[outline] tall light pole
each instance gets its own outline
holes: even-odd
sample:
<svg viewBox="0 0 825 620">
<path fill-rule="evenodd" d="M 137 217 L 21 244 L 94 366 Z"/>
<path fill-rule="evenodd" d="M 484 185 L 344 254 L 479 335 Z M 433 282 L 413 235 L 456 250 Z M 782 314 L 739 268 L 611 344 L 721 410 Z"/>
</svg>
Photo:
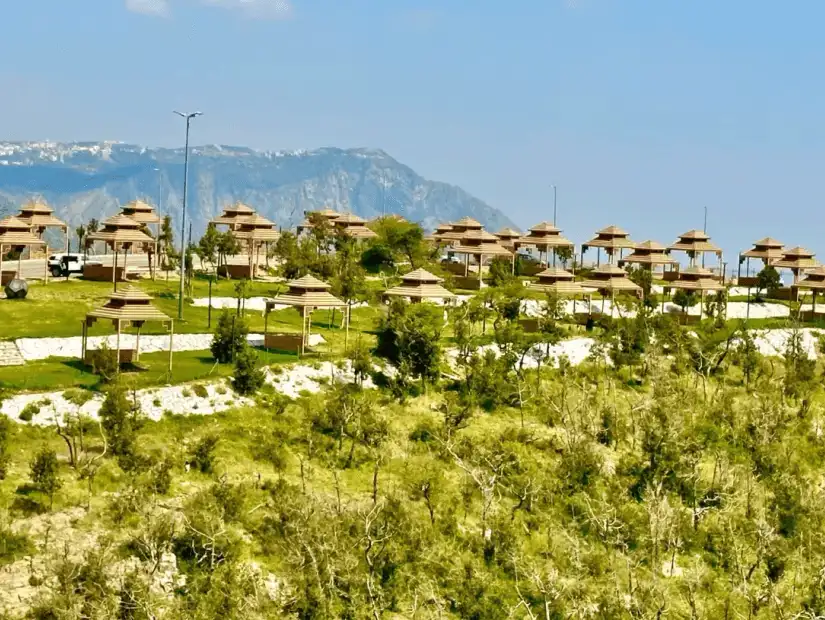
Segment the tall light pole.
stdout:
<svg viewBox="0 0 825 620">
<path fill-rule="evenodd" d="M 551 185 L 551 186 L 553 190 L 554 197 L 553 204 L 553 226 L 556 226 L 557 204 L 557 188 L 555 184 Z"/>
<path fill-rule="evenodd" d="M 201 112 L 185 113 L 174 111 L 174 113 L 185 119 L 186 123 L 185 148 L 184 173 L 182 207 L 181 238 L 180 267 L 180 280 L 178 306 L 178 320 L 182 320 L 183 308 L 184 286 L 185 272 L 186 230 L 185 226 L 186 222 L 186 211 L 188 172 L 188 164 L 189 142 L 190 123 L 192 119 L 202 114 Z"/>
</svg>

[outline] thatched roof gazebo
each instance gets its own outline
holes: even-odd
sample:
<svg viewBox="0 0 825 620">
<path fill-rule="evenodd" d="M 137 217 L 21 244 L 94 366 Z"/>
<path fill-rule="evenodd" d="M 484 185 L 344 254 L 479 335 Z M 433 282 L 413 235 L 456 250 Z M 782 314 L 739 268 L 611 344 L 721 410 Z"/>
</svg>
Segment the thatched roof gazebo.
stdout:
<svg viewBox="0 0 825 620">
<path fill-rule="evenodd" d="M 456 295 L 441 285 L 443 279 L 423 269 L 417 269 L 401 276 L 402 281 L 401 284 L 384 291 L 384 296 L 406 297 L 412 302 L 419 302 L 425 299 L 453 299 Z"/>
<path fill-rule="evenodd" d="M 209 222 L 218 225 L 225 225 L 229 227 L 229 230 L 234 230 L 239 227 L 242 222 L 255 214 L 255 210 L 249 206 L 241 202 L 237 202 L 232 205 L 224 208 L 223 213 Z"/>
<path fill-rule="evenodd" d="M 482 280 L 482 271 L 483 261 L 485 256 L 503 256 L 513 259 L 513 269 L 515 256 L 514 253 L 502 246 L 496 236 L 482 229 L 466 231 L 461 238 L 461 241 L 452 249 L 456 254 L 465 254 L 465 277 L 469 277 L 469 257 L 472 256 L 477 259 L 479 274 L 479 284 Z"/>
<path fill-rule="evenodd" d="M 788 269 L 792 272 L 794 279 L 794 285 L 796 285 L 800 274 L 805 271 L 819 266 L 819 263 L 814 259 L 815 254 L 805 248 L 798 246 L 784 251 L 781 258 L 772 262 L 771 265 L 776 268 L 783 268 Z"/>
<path fill-rule="evenodd" d="M 612 316 L 616 293 L 630 293 L 642 298 L 644 293 L 643 289 L 631 280 L 627 272 L 615 265 L 612 264 L 598 265 L 590 274 L 590 278 L 581 282 L 581 286 L 587 289 L 593 289 L 599 292 L 602 296 L 602 314 L 604 310 L 604 298 L 609 295 L 611 299 L 611 316 Z"/>
<path fill-rule="evenodd" d="M 118 214 L 103 221 L 103 229 L 88 235 L 89 241 L 102 241 L 112 248 L 114 255 L 114 264 L 112 270 L 112 280 L 115 291 L 117 289 L 118 249 L 124 249 L 124 257 L 123 270 L 125 276 L 126 266 L 126 257 L 129 249 L 136 244 L 145 246 L 154 243 L 152 237 L 142 232 L 140 223 L 122 214 Z"/>
<path fill-rule="evenodd" d="M 635 245 L 633 253 L 624 257 L 618 262 L 620 266 L 627 263 L 641 265 L 650 268 L 660 265 L 665 266 L 678 264 L 677 260 L 669 256 L 669 250 L 663 245 L 655 241 L 647 240 Z"/>
<path fill-rule="evenodd" d="M 710 253 L 716 255 L 721 265 L 722 257 L 722 250 L 717 246 L 710 242 L 710 238 L 706 232 L 694 229 L 680 235 L 674 243 L 668 247 L 668 250 L 685 252 L 688 256 L 690 261 L 690 266 L 695 266 L 697 255 L 702 255 L 702 262 L 704 267 L 704 255 Z"/>
<path fill-rule="evenodd" d="M 244 218 L 232 232 L 237 239 L 246 243 L 248 247 L 249 260 L 250 278 L 254 279 L 256 272 L 258 260 L 253 260 L 262 245 L 267 246 L 271 242 L 276 242 L 280 237 L 280 233 L 277 229 L 275 223 L 257 214 Z"/>
<path fill-rule="evenodd" d="M 68 253 L 69 243 L 69 230 L 68 226 L 65 222 L 54 216 L 53 211 L 46 203 L 38 200 L 32 200 L 23 205 L 17 217 L 28 224 L 36 235 L 41 238 L 47 228 L 57 228 L 64 232 L 66 239 L 66 250 Z"/>
<path fill-rule="evenodd" d="M 20 277 L 21 268 L 22 250 L 27 247 L 35 247 L 46 246 L 46 242 L 33 233 L 30 224 L 14 216 L 9 216 L 0 220 L 0 286 L 15 277 Z M 14 249 L 19 250 L 17 270 L 15 274 L 8 275 L 3 273 L 3 257 L 8 249 Z M 44 279 L 48 281 L 48 260 L 45 260 Z"/>
<path fill-rule="evenodd" d="M 690 267 L 680 270 L 677 279 L 667 284 L 666 289 L 680 289 L 692 293 L 698 292 L 701 295 L 700 320 L 702 317 L 704 297 L 707 292 L 719 292 L 725 290 L 725 286 L 715 278 L 713 272 L 705 268 L 696 266 L 690 266 Z M 662 304 L 664 304 L 664 295 Z"/>
<path fill-rule="evenodd" d="M 333 229 L 338 231 L 357 240 L 361 240 L 374 238 L 378 236 L 375 232 L 366 226 L 366 220 L 358 216 L 351 213 L 347 213 L 330 220 Z"/>
<path fill-rule="evenodd" d="M 542 253 L 547 254 L 552 251 L 554 255 L 554 264 L 556 252 L 558 248 L 569 248 L 572 254 L 575 247 L 574 243 L 561 235 L 562 230 L 546 220 L 530 228 L 528 234 L 515 241 L 514 246 L 517 249 L 526 246 L 534 247 L 538 250 L 540 263 Z"/>
<path fill-rule="evenodd" d="M 154 239 L 154 248 L 152 254 L 159 257 L 159 246 L 161 218 L 152 206 L 146 202 L 138 199 L 130 202 L 122 207 L 121 213 L 126 216 L 144 226 L 155 224 Z M 155 276 L 155 265 L 150 254 L 150 267 L 153 279 Z"/>
<path fill-rule="evenodd" d="M 498 238 L 501 245 L 506 248 L 511 250 L 515 250 L 515 242 L 522 237 L 522 233 L 519 231 L 509 227 L 506 227 L 493 234 Z"/>
<path fill-rule="evenodd" d="M 547 293 L 554 293 L 560 296 L 570 296 L 583 294 L 589 295 L 590 291 L 586 290 L 580 282 L 575 281 L 575 275 L 561 268 L 550 267 L 537 274 L 538 281 L 529 283 L 527 287 L 531 290 L 535 290 Z"/>
<path fill-rule="evenodd" d="M 740 253 L 739 257 L 737 273 L 737 284 L 740 286 L 746 286 L 749 288 L 757 284 L 757 278 L 750 275 L 750 259 L 760 259 L 764 266 L 769 266 L 774 262 L 782 258 L 784 250 L 784 243 L 770 237 L 766 237 L 755 242 L 752 248 L 744 252 Z M 741 266 L 744 261 L 746 265 L 746 275 L 743 279 L 741 275 Z"/>
<path fill-rule="evenodd" d="M 609 226 L 597 231 L 595 237 L 581 246 L 581 259 L 583 264 L 583 257 L 586 250 L 592 247 L 597 248 L 599 252 L 597 256 L 597 265 L 600 265 L 600 253 L 603 248 L 608 256 L 608 263 L 613 265 L 614 255 L 617 251 L 621 260 L 622 251 L 626 249 L 634 249 L 636 245 L 629 237 L 629 233 L 619 227 L 614 225 Z"/>
<path fill-rule="evenodd" d="M 468 232 L 478 232 L 483 230 L 483 225 L 475 219 L 465 216 L 459 220 L 448 225 L 441 225 L 445 227 L 449 225 L 449 228 L 440 233 L 436 232 L 433 236 L 436 241 L 451 243 L 460 243 Z"/>
<path fill-rule="evenodd" d="M 301 337 L 299 352 L 303 356 L 307 344 L 311 322 L 311 312 L 316 309 L 348 308 L 348 304 L 329 293 L 330 285 L 310 275 L 307 275 L 287 283 L 288 291 L 265 302 L 265 340 L 268 329 L 268 315 L 280 305 L 290 306 L 300 310 L 302 318 Z M 348 312 L 345 317 L 346 329 L 348 334 L 350 316 Z"/>
<path fill-rule="evenodd" d="M 86 362 L 93 362 L 93 356 L 89 355 L 87 346 L 88 340 L 88 328 L 98 320 L 108 320 L 112 322 L 116 330 L 116 354 L 119 366 L 122 362 L 138 361 L 140 354 L 140 331 L 145 322 L 158 322 L 169 326 L 169 372 L 172 368 L 174 337 L 174 320 L 154 306 L 150 296 L 136 288 L 128 285 L 110 294 L 108 302 L 102 306 L 89 312 L 82 324 L 82 349 L 81 358 Z M 137 330 L 134 350 L 121 350 L 121 333 L 124 326 L 134 326 Z"/>
<path fill-rule="evenodd" d="M 329 223 L 341 217 L 342 214 L 328 208 L 317 210 L 310 210 L 304 211 L 305 220 L 297 226 L 297 234 L 300 235 L 305 230 L 311 229 L 313 226 L 311 220 L 313 216 L 321 218 Z"/>
<path fill-rule="evenodd" d="M 821 265 L 806 271 L 805 277 L 796 283 L 797 288 L 811 291 L 812 295 L 812 304 L 811 319 L 816 315 L 816 299 L 817 293 L 825 291 L 825 266 Z"/>
</svg>

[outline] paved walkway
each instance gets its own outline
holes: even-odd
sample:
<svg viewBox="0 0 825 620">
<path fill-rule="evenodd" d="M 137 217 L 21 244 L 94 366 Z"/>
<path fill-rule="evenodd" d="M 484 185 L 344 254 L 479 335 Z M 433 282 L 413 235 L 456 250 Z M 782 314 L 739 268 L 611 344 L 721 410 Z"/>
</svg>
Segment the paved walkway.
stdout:
<svg viewBox="0 0 825 620">
<path fill-rule="evenodd" d="M 0 341 L 0 366 L 12 366 L 25 364 L 25 360 L 21 355 L 15 342 L 11 341 Z"/>
</svg>

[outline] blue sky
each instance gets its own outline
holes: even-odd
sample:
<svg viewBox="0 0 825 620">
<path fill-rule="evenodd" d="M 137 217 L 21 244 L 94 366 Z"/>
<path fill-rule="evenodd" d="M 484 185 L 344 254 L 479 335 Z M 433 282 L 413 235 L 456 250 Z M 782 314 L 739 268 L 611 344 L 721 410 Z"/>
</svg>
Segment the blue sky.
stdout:
<svg viewBox="0 0 825 620">
<path fill-rule="evenodd" d="M 165 0 L 31 0 L 2 3 L 0 26 L 0 139 L 117 140 L 170 147 L 182 143 L 182 125 L 171 109 L 203 110 L 193 127 L 193 142 L 246 145 L 266 149 L 366 146 L 382 148 L 426 177 L 458 184 L 527 226 L 552 216 L 552 183 L 558 186 L 559 224 L 571 238 L 582 242 L 598 227 L 615 222 L 631 231 L 633 238 L 670 242 L 679 232 L 702 225 L 703 205 L 710 209 L 708 232 L 730 253 L 769 233 L 790 245 L 808 245 L 825 256 L 822 206 L 825 201 L 825 83 L 820 76 L 825 59 L 825 4 L 819 0 L 655 0 L 440 0 Z"/>
</svg>

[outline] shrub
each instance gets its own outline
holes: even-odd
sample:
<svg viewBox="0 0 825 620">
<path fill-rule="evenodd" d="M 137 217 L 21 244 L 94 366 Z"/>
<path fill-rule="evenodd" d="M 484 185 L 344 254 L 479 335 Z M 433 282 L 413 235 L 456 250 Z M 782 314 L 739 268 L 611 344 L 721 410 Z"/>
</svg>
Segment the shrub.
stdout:
<svg viewBox="0 0 825 620">
<path fill-rule="evenodd" d="M 40 411 L 40 403 L 33 402 L 26 405 L 19 415 L 19 419 L 26 422 L 30 422 L 36 414 L 37 415 Z"/>
<path fill-rule="evenodd" d="M 6 528 L 0 528 L 0 566 L 13 562 L 22 557 L 33 553 L 34 547 L 29 538 L 24 534 L 16 534 Z"/>
<path fill-rule="evenodd" d="M 222 363 L 228 363 L 234 360 L 235 356 L 243 347 L 246 343 L 248 332 L 248 326 L 245 320 L 241 317 L 237 317 L 230 314 L 228 310 L 224 310 L 218 319 L 210 349 L 217 362 Z"/>
<path fill-rule="evenodd" d="M 8 447 L 9 438 L 12 432 L 12 426 L 10 420 L 5 416 L 0 413 L 0 480 L 4 480 L 6 476 L 8 466 L 10 459 Z"/>
<path fill-rule="evenodd" d="M 35 488 L 49 497 L 50 509 L 52 508 L 54 495 L 63 485 L 58 473 L 58 463 L 56 455 L 54 451 L 44 447 L 37 454 L 30 464 L 30 474 L 32 483 Z"/>
<path fill-rule="evenodd" d="M 98 350 L 92 352 L 91 357 L 92 369 L 94 373 L 100 375 L 104 382 L 108 383 L 114 381 L 117 376 L 119 369 L 119 365 L 117 355 L 117 351 L 111 349 L 105 341 L 104 341 Z"/>
<path fill-rule="evenodd" d="M 124 388 L 116 387 L 108 392 L 99 412 L 104 433 L 108 443 L 110 452 L 116 456 L 128 456 L 133 454 L 136 435 L 141 425 L 141 421 L 138 408 L 128 401 Z"/>
<path fill-rule="evenodd" d="M 264 383 L 265 376 L 263 371 L 258 364 L 258 358 L 257 354 L 251 346 L 245 345 L 237 354 L 235 361 L 235 375 L 233 381 L 233 387 L 236 392 L 241 395 L 251 395 L 258 391 Z"/>
<path fill-rule="evenodd" d="M 207 389 L 204 385 L 200 384 L 195 384 L 197 385 L 192 386 L 192 390 L 195 396 L 202 398 L 208 398 L 209 394 Z"/>
<path fill-rule="evenodd" d="M 174 467 L 174 461 L 169 457 L 165 457 L 155 464 L 150 471 L 148 486 L 154 493 L 162 495 L 167 494 L 171 486 L 172 480 L 172 471 Z"/>
<path fill-rule="evenodd" d="M 194 448 L 188 461 L 191 466 L 203 473 L 212 473 L 214 465 L 214 452 L 219 440 L 218 436 L 213 434 L 209 434 L 200 439 Z"/>
</svg>

